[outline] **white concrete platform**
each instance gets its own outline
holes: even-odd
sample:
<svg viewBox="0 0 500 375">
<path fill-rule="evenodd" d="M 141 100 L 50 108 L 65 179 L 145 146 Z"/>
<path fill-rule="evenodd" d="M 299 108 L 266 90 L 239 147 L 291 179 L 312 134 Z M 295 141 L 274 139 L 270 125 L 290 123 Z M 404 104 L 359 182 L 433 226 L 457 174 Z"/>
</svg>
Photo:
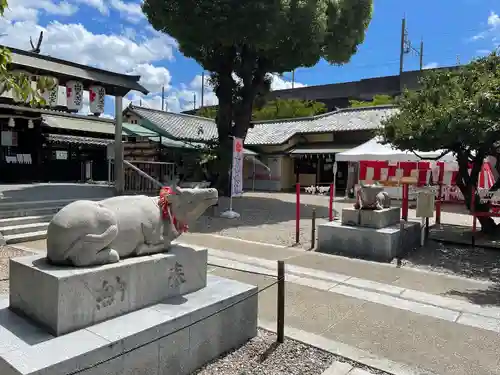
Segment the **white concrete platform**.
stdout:
<svg viewBox="0 0 500 375">
<path fill-rule="evenodd" d="M 37 255 L 10 259 L 10 309 L 33 320 L 44 327 L 51 333 L 57 336 L 87 327 L 105 320 L 137 310 L 171 297 L 193 292 L 206 286 L 207 278 L 207 249 L 196 250 L 187 246 L 173 245 L 169 252 L 125 259 L 117 263 L 94 267 L 84 267 L 80 268 L 49 265 L 45 256 Z"/>
<path fill-rule="evenodd" d="M 64 335 L 55 337 L 9 310 L 7 297 L 0 298 L 0 375 L 64 375 L 77 373 L 84 375 L 116 375 L 120 374 L 181 375 L 189 374 L 209 361 L 227 351 L 240 346 L 257 334 L 257 316 L 258 306 L 257 287 L 214 276 L 208 276 L 207 286 L 195 292 L 169 299 L 149 307 Z"/>
<path fill-rule="evenodd" d="M 420 243 L 420 223 L 411 221 L 402 223 L 405 230 L 401 231 L 400 224 L 398 224 L 378 229 L 352 226 L 333 221 L 318 225 L 318 243 L 317 252 L 346 255 L 385 261 L 390 261 L 398 255 Z"/>
</svg>

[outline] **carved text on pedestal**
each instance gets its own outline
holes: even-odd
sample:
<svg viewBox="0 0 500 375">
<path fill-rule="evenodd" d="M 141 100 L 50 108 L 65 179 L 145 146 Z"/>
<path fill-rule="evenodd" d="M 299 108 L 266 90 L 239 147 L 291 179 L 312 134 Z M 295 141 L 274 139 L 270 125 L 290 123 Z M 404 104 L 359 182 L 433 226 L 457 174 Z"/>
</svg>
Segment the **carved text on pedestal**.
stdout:
<svg viewBox="0 0 500 375">
<path fill-rule="evenodd" d="M 110 306 L 115 303 L 118 293 L 121 293 L 119 300 L 123 302 L 125 298 L 126 284 L 118 275 L 113 282 L 109 282 L 104 280 L 101 287 L 95 291 L 96 305 L 97 310 Z"/>
<path fill-rule="evenodd" d="M 183 268 L 183 267 L 180 263 L 176 262 L 175 262 L 174 266 L 169 270 L 170 274 L 168 278 L 168 284 L 170 288 L 175 288 L 186 282 L 185 274 Z"/>
</svg>

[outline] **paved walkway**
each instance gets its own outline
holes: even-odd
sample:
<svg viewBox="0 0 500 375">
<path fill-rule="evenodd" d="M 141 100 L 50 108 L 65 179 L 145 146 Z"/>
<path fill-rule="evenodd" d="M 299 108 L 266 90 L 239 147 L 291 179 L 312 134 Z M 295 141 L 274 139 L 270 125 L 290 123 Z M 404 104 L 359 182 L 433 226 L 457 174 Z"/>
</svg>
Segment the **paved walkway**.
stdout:
<svg viewBox="0 0 500 375">
<path fill-rule="evenodd" d="M 273 281 L 272 277 L 260 276 L 241 271 L 275 274 L 276 259 L 286 259 L 287 268 L 286 325 L 325 337 L 417 369 L 416 373 L 427 371 L 442 375 L 484 375 L 497 374 L 500 367 L 499 347 L 500 343 L 500 304 L 496 298 L 500 293 L 498 286 L 494 284 L 410 269 L 400 269 L 393 265 L 381 264 L 290 249 L 213 236 L 191 234 L 182 238 L 183 242 L 219 249 L 209 251 L 209 260 L 212 273 L 250 283 L 263 287 Z M 260 294 L 259 318 L 263 320 L 275 321 L 276 297 L 274 289 Z M 222 267 L 235 268 L 242 271 L 230 270 Z"/>
<path fill-rule="evenodd" d="M 287 267 L 286 323 L 291 329 L 308 332 L 321 338 L 336 341 L 338 345 L 369 353 L 366 357 L 383 358 L 414 370 L 413 374 L 468 375 L 489 375 L 498 374 L 500 366 L 500 287 L 492 283 L 397 267 L 389 264 L 381 264 L 321 254 L 274 245 L 269 245 L 205 234 L 187 234 L 182 236 L 182 242 L 209 248 L 209 272 L 218 275 L 264 287 L 275 280 L 277 259 L 285 259 Z M 272 288 L 259 294 L 259 320 L 274 323 L 276 318 L 276 289 Z M 43 242 L 22 245 L 38 247 L 41 252 L 44 248 Z"/>
</svg>

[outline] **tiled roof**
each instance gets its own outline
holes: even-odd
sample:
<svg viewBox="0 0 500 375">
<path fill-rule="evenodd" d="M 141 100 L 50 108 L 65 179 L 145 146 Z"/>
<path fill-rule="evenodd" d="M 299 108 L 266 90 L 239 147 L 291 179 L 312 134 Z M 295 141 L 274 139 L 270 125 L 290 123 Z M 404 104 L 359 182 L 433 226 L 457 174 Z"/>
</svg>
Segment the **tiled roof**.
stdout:
<svg viewBox="0 0 500 375">
<path fill-rule="evenodd" d="M 84 144 L 91 145 L 102 146 L 106 146 L 114 142 L 112 139 L 108 139 L 88 137 L 70 135 L 58 134 L 46 134 L 46 138 L 49 142 L 60 143 Z"/>
<path fill-rule="evenodd" d="M 164 131 L 169 134 L 171 138 L 182 140 L 205 141 L 211 140 L 217 137 L 217 130 L 215 122 L 213 120 L 201 117 L 190 115 L 174 113 L 130 105 L 129 109 L 143 119 L 146 120 L 160 128 Z"/>
<path fill-rule="evenodd" d="M 355 108 L 343 109 L 312 117 L 255 122 L 253 128 L 248 130 L 244 145 L 280 145 L 296 134 L 366 130 L 375 129 L 381 125 L 381 120 L 395 113 L 398 109 L 393 106 L 379 106 L 375 107 Z M 133 106 L 128 106 L 130 110 L 143 119 L 147 120 L 152 125 L 157 127 L 174 139 L 200 141 L 207 141 L 217 137 L 217 128 L 213 120 L 191 115 L 174 113 Z"/>
<path fill-rule="evenodd" d="M 375 107 L 353 108 L 343 109 L 312 117 L 286 120 L 282 120 L 255 122 L 253 128 L 249 130 L 244 144 L 251 145 L 276 145 L 284 143 L 293 136 L 297 134 L 317 133 L 326 132 L 339 132 L 350 131 L 369 130 L 378 128 L 381 124 L 381 120 L 397 112 L 397 108 L 393 106 L 379 106 Z"/>
</svg>

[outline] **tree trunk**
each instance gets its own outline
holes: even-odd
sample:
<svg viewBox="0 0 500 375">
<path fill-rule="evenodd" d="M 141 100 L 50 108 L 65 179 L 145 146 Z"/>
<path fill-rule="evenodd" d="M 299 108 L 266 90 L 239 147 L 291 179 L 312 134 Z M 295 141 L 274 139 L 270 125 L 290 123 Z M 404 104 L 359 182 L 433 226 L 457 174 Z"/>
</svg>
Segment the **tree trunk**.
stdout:
<svg viewBox="0 0 500 375">
<path fill-rule="evenodd" d="M 473 167 L 469 176 L 468 167 L 468 157 L 462 153 L 457 153 L 457 157 L 459 168 L 457 179 L 457 185 L 463 194 L 466 206 L 470 211 L 472 206 L 472 188 L 475 187 L 474 208 L 476 212 L 489 212 L 490 208 L 490 203 L 481 203 L 480 198 L 477 192 L 477 188 L 479 177 L 479 173 L 481 172 L 484 156 L 480 153 L 473 159 Z M 479 217 L 477 218 L 481 225 L 482 232 L 488 234 L 492 234 L 496 232 L 498 227 L 495 222 L 491 217 Z"/>
<path fill-rule="evenodd" d="M 225 74 L 219 74 L 218 85 L 216 89 L 216 94 L 219 100 L 219 104 L 216 121 L 218 132 L 218 144 L 216 152 L 215 173 L 217 177 L 216 187 L 222 197 L 230 195 L 230 182 L 229 175 L 231 167 L 232 141 L 231 134 L 233 119 L 233 110 L 232 105 L 234 80 L 231 75 L 232 71 L 228 69 Z"/>
</svg>

